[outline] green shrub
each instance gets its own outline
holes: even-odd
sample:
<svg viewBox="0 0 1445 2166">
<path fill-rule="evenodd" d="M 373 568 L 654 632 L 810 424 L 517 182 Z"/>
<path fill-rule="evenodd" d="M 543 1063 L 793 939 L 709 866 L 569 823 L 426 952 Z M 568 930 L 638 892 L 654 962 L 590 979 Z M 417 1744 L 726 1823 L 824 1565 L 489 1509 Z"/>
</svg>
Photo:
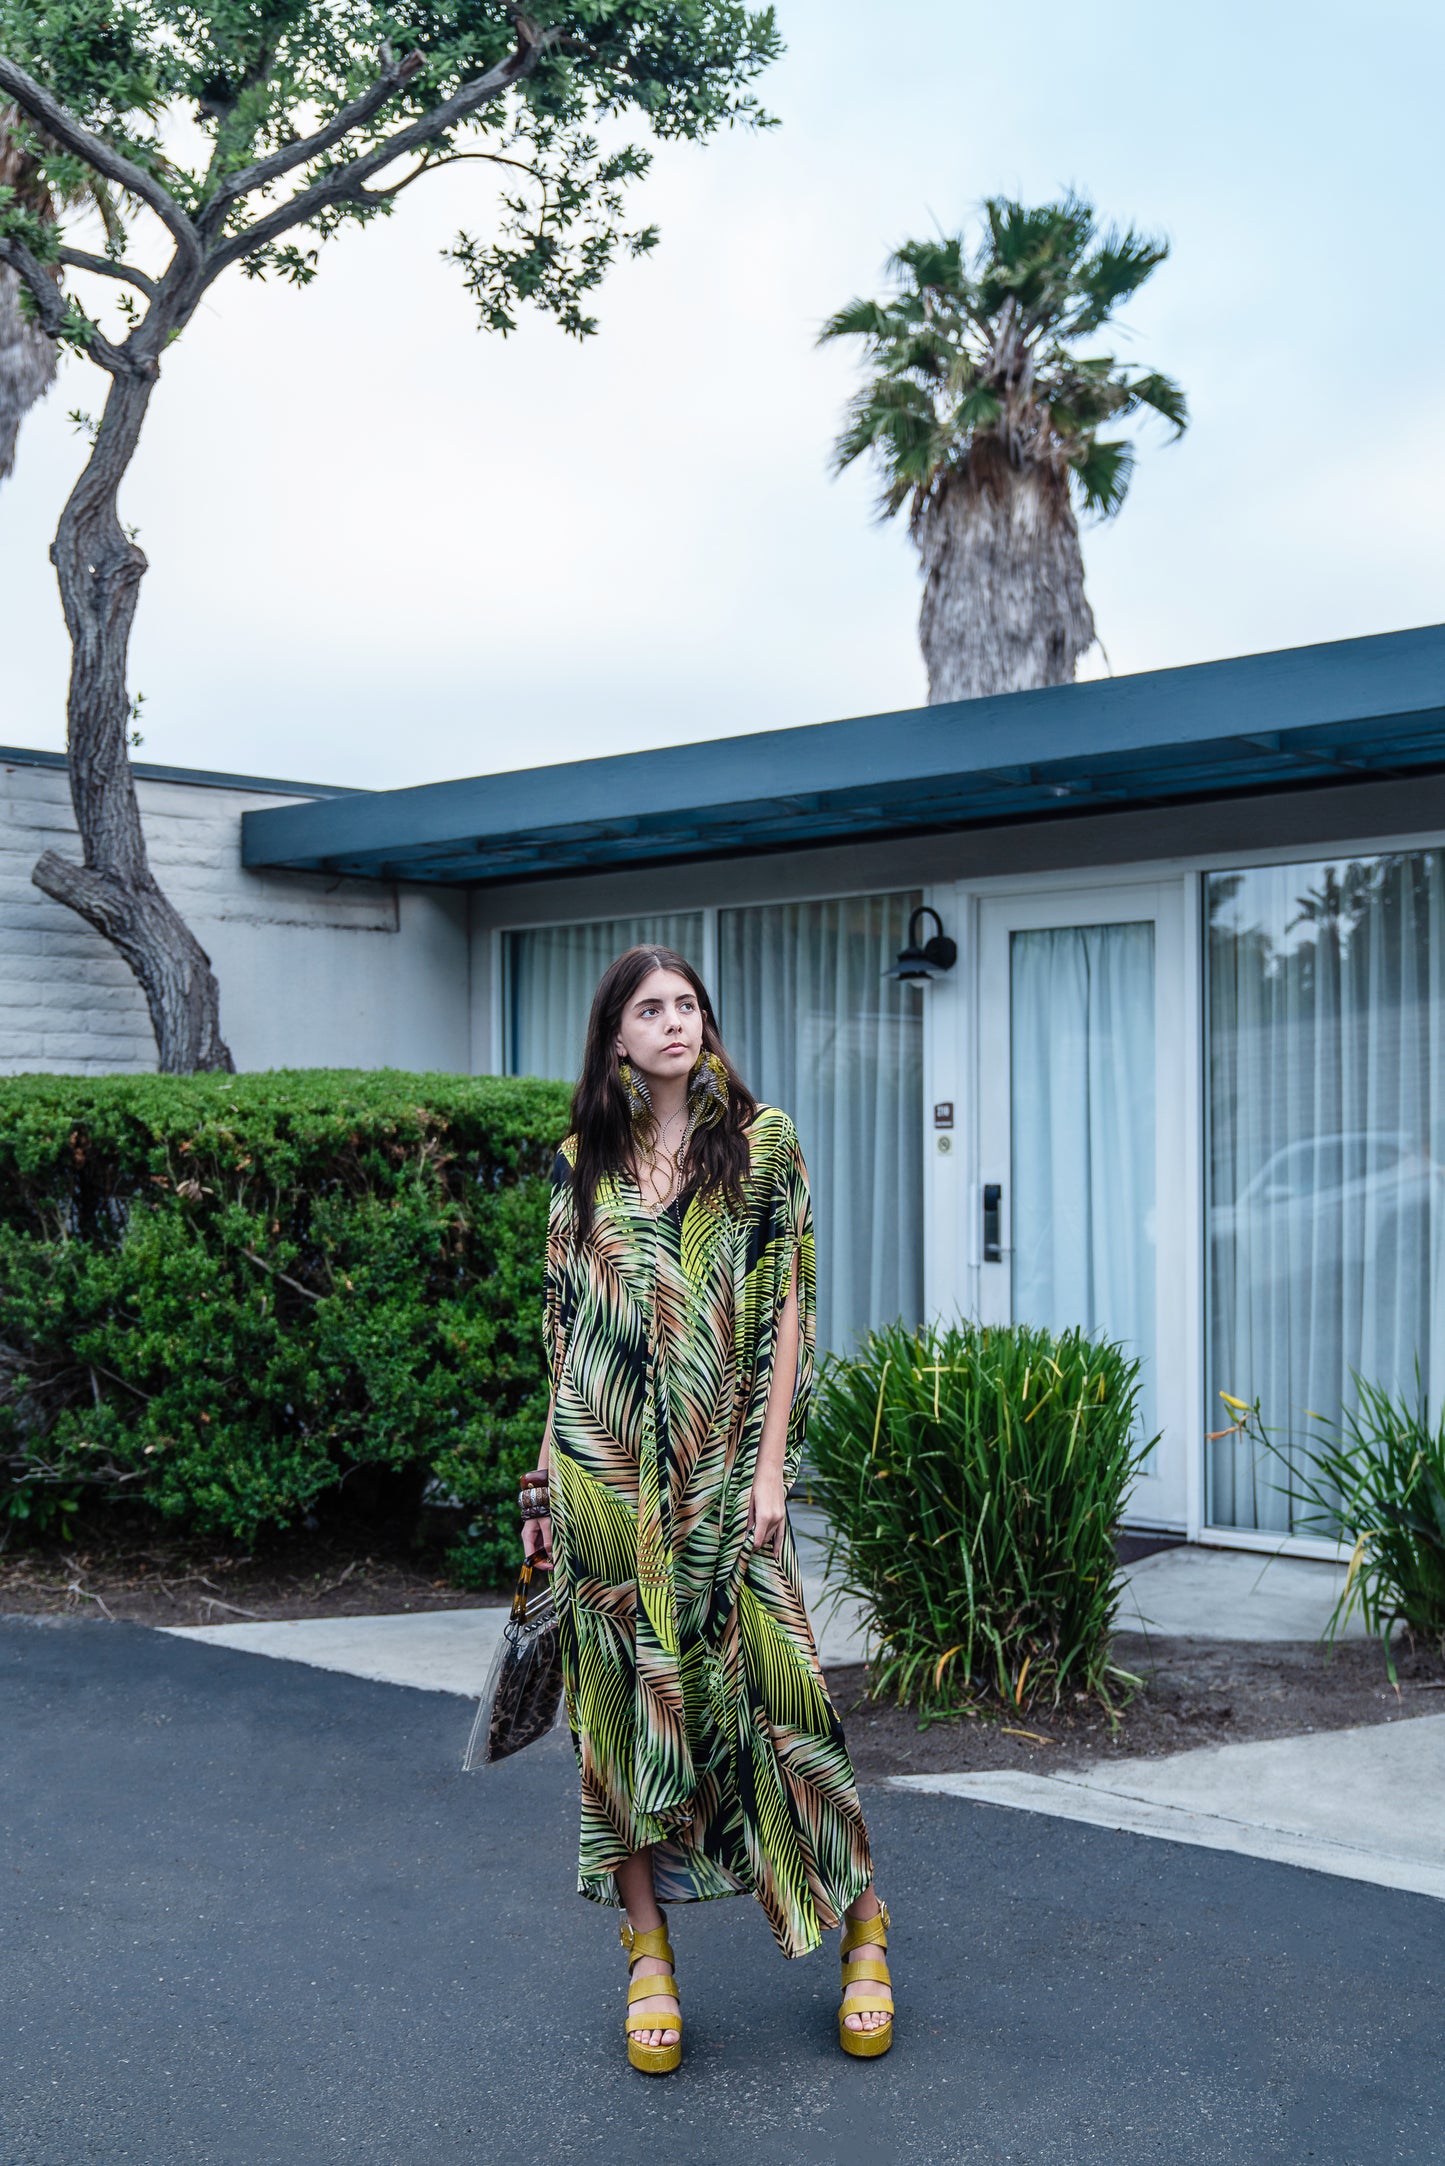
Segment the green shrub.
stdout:
<svg viewBox="0 0 1445 2166">
<path fill-rule="evenodd" d="M 1336 1421 L 1311 1414 L 1314 1426 L 1294 1464 L 1264 1426 L 1258 1399 L 1251 1405 L 1221 1393 L 1237 1417 L 1236 1428 L 1285 1464 L 1285 1474 L 1276 1485 L 1296 1507 L 1294 1531 L 1342 1542 L 1351 1548 L 1347 1578 L 1323 1636 L 1332 1641 L 1357 1609 L 1368 1631 L 1382 1641 L 1391 1678 L 1396 1674 L 1389 1640 L 1397 1623 L 1445 1654 L 1445 1413 L 1432 1423 L 1417 1363 L 1413 1398 L 1353 1376 L 1355 1403 Z"/>
<path fill-rule="evenodd" d="M 415 1520 L 425 1495 L 465 1506 L 472 1524 L 454 1566 L 477 1583 L 506 1568 L 517 1548 L 506 1491 L 538 1448 L 546 1401 L 540 1312 L 548 1170 L 567 1115 L 563 1086 L 531 1080 L 397 1072 L 284 1071 L 238 1076 L 0 1079 L 0 1523 L 52 1529 L 82 1500 L 129 1497 L 194 1532 L 251 1542 L 262 1528 L 292 1525 L 361 1470 L 391 1470 Z"/>
<path fill-rule="evenodd" d="M 1136 1438 L 1138 1367 L 1119 1347 L 1081 1334 L 963 1324 L 911 1331 L 900 1324 L 871 1333 L 855 1357 L 825 1362 L 809 1432 L 816 1495 L 831 1519 L 829 1571 L 862 1608 L 872 1645 L 872 1690 L 918 1708 L 923 1718 L 999 1699 L 1017 1709 L 1043 1698 L 1056 1705 L 1066 1687 L 1108 1699 L 1111 1633 L 1116 1602 L 1114 1533 L 1132 1481 L 1147 1447 Z"/>
</svg>

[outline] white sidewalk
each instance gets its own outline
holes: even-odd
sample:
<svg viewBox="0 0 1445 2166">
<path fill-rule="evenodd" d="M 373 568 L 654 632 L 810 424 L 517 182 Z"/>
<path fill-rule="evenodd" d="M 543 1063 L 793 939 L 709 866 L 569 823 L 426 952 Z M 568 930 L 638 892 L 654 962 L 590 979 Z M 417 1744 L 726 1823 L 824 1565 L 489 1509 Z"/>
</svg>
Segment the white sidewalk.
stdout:
<svg viewBox="0 0 1445 2166">
<path fill-rule="evenodd" d="M 1241 1641 L 1314 1640 L 1322 1635 L 1346 1578 L 1345 1566 L 1288 1556 L 1182 1545 L 1152 1554 L 1121 1570 L 1122 1593 L 1117 1618 L 1119 1630 Z M 1364 1636 L 1357 1613 L 1344 1628 L 1341 1637 Z"/>
<path fill-rule="evenodd" d="M 1048 1776 L 1012 1771 L 891 1777 L 897 1785 L 1275 1861 L 1445 1899 L 1445 1714 L 1294 1738 L 1210 1747 L 1154 1759 L 1129 1759 Z"/>
<path fill-rule="evenodd" d="M 508 1611 L 503 1607 L 432 1613 L 272 1621 L 199 1627 L 159 1627 L 177 1637 L 264 1656 L 288 1659 L 374 1681 L 474 1697 L 481 1693 Z"/>
</svg>

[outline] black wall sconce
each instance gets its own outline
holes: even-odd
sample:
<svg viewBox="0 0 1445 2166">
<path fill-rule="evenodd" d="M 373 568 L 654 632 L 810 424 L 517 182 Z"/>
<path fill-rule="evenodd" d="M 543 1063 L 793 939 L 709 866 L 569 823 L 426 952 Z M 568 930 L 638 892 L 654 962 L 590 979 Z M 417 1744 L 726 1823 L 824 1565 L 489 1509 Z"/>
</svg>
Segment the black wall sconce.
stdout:
<svg viewBox="0 0 1445 2166">
<path fill-rule="evenodd" d="M 910 917 L 907 942 L 894 965 L 882 973 L 883 977 L 923 985 L 946 974 L 955 964 L 958 952 L 956 942 L 945 934 L 939 914 L 929 906 L 919 906 Z M 926 916 L 932 918 L 938 931 L 921 945 L 919 941 L 920 922 Z"/>
</svg>

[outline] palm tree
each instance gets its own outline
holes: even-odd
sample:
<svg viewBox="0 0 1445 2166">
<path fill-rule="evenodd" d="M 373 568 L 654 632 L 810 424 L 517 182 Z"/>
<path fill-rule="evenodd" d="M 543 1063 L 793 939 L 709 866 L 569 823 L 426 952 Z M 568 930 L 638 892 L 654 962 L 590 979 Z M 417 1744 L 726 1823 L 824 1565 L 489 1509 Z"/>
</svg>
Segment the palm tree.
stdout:
<svg viewBox="0 0 1445 2166">
<path fill-rule="evenodd" d="M 837 471 L 872 452 L 883 470 L 880 516 L 894 516 L 906 505 L 925 574 L 919 629 L 931 704 L 1068 681 L 1097 634 L 1086 596 L 1076 506 L 1105 519 L 1118 512 L 1127 491 L 1135 455 L 1127 440 L 1101 438 L 1102 427 L 1148 408 L 1183 432 L 1187 418 L 1183 390 L 1162 373 L 1132 371 L 1110 355 L 1079 354 L 1167 256 L 1167 244 L 1129 230 L 1097 229 L 1092 206 L 1073 194 L 1034 210 L 1006 198 L 986 201 L 986 232 L 971 259 L 963 236 L 906 242 L 889 261 L 895 290 L 884 300 L 855 300 L 825 323 L 819 339 L 862 338 L 870 374 L 851 404 L 834 452 Z"/>
<path fill-rule="evenodd" d="M 50 389 L 57 374 L 58 348 L 21 301 L 21 279 L 8 265 L 0 264 L 0 482 L 12 473 L 19 429 L 27 414 Z M 71 191 L 52 194 L 34 151 L 49 144 L 11 105 L 0 105 L 0 189 L 11 188 L 20 207 L 53 225 L 60 211 L 87 205 L 98 213 L 109 244 L 123 234 L 114 191 L 100 178 L 87 172 Z M 63 279 L 62 267 L 56 264 L 53 274 L 58 285 Z"/>
<path fill-rule="evenodd" d="M 19 276 L 6 265 L 0 265 L 0 482 L 12 472 L 20 422 L 55 381 L 58 350 L 31 313 L 22 313 Z M 17 116 L 13 107 L 0 107 L 0 188 L 13 189 L 21 206 L 48 220 L 54 219 L 54 205 L 42 177 L 12 132 Z"/>
</svg>

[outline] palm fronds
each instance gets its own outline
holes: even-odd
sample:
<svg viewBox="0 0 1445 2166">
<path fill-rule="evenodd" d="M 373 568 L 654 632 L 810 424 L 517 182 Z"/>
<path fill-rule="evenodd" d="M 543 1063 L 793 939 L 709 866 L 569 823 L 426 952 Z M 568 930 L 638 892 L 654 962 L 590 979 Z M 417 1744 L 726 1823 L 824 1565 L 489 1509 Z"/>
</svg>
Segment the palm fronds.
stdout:
<svg viewBox="0 0 1445 2166">
<path fill-rule="evenodd" d="M 819 340 L 862 339 L 868 376 L 850 405 L 833 455 L 839 471 L 870 452 L 881 469 L 880 513 L 890 517 L 908 504 L 915 519 L 938 488 L 974 472 L 975 454 L 992 446 L 1016 469 L 1048 469 L 1072 487 L 1082 506 L 1106 518 L 1118 510 L 1127 491 L 1135 454 L 1124 442 L 1101 442 L 1098 431 L 1112 422 L 1148 409 L 1182 433 L 1188 420 L 1184 391 L 1157 370 L 1135 371 L 1110 354 L 1080 355 L 1076 343 L 1102 331 L 1169 253 L 1166 242 L 1131 228 L 1099 227 L 1092 206 L 1073 193 L 1035 208 L 1001 197 L 984 204 L 984 234 L 972 252 L 962 234 L 905 242 L 889 260 L 892 291 L 882 299 L 855 298 L 823 323 Z"/>
</svg>

